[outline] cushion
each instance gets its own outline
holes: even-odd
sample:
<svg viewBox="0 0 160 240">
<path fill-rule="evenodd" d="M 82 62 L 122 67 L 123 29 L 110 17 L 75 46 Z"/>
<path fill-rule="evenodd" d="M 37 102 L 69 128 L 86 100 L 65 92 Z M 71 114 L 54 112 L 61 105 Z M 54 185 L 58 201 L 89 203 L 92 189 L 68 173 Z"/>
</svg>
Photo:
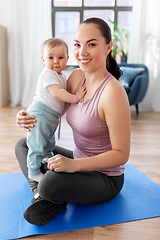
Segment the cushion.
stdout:
<svg viewBox="0 0 160 240">
<path fill-rule="evenodd" d="M 119 78 L 119 82 L 124 86 L 128 87 L 131 86 L 132 82 L 136 76 L 140 74 L 140 73 L 144 71 L 144 68 L 140 68 L 124 67 L 120 67 L 120 68 L 123 73 L 123 75 Z"/>
</svg>

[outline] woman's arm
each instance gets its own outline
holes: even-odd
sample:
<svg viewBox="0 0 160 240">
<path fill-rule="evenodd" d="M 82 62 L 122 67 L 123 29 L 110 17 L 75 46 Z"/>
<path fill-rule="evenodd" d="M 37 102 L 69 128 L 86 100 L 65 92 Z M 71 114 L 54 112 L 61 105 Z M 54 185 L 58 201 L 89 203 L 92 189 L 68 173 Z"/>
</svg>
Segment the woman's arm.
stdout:
<svg viewBox="0 0 160 240">
<path fill-rule="evenodd" d="M 76 90 L 78 85 L 80 82 L 80 81 L 84 75 L 84 74 L 81 69 L 77 69 L 73 71 L 69 77 L 67 81 L 67 91 L 68 91 L 73 94 L 74 94 Z"/>
<path fill-rule="evenodd" d="M 77 69 L 73 71 L 69 77 L 67 81 L 67 91 L 72 94 L 74 94 L 80 81 L 84 75 L 84 73 L 79 69 Z M 65 106 L 65 108 L 62 114 L 63 116 L 66 113 L 70 105 L 71 104 L 66 103 Z"/>
<path fill-rule="evenodd" d="M 124 164 L 128 161 L 130 150 L 130 108 L 127 96 L 124 89 L 116 79 L 112 79 L 106 86 L 101 96 L 98 107 L 98 112 L 99 116 L 102 121 L 106 122 L 109 130 L 111 144 L 112 146 L 112 150 L 106 152 L 92 157 L 77 159 L 69 159 L 59 155 L 47 160 L 49 168 L 58 172 L 62 171 L 65 172 L 88 171 L 94 171 L 117 166 Z"/>
</svg>

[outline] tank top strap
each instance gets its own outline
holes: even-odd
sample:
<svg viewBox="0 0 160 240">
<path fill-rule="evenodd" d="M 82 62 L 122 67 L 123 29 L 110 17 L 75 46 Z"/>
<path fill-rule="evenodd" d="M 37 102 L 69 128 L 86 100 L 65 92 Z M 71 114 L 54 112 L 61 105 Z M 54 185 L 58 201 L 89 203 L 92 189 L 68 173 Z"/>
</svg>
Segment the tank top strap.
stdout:
<svg viewBox="0 0 160 240">
<path fill-rule="evenodd" d="M 112 77 L 113 79 L 113 75 L 108 72 L 108 73 L 104 78 L 96 90 L 94 94 L 91 99 L 88 100 L 88 101 L 96 103 L 93 107 L 96 107 L 97 104 L 101 95 L 101 94 L 103 91 L 106 85 L 109 81 Z M 74 94 L 76 94 L 77 91 L 81 84 L 82 85 L 85 81 L 85 74 L 80 81 L 76 89 Z"/>
<path fill-rule="evenodd" d="M 111 79 L 113 78 L 113 75 L 109 73 L 104 77 L 104 78 L 97 89 L 94 95 L 95 102 L 98 102 L 101 95 L 106 85 L 110 80 Z"/>
</svg>

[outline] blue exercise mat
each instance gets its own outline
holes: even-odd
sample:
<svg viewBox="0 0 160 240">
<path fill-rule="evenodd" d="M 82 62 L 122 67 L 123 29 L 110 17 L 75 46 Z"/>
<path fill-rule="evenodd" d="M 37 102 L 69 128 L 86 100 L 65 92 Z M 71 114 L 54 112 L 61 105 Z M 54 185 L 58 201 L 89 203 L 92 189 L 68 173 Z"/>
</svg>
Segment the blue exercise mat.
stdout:
<svg viewBox="0 0 160 240">
<path fill-rule="evenodd" d="M 16 239 L 32 235 L 41 234 L 46 234 L 69 231 L 74 230 L 118 223 L 124 222 L 156 217 L 160 216 L 160 187 L 144 175 L 130 164 L 126 164 L 125 177 L 125 184 L 120 194 L 110 201 L 106 203 L 97 205 L 88 205 L 69 203 L 68 202 L 67 209 L 57 214 L 51 222 L 42 226 L 37 226 L 29 224 L 23 217 L 23 213 L 30 204 L 32 196 L 29 185 L 22 173 L 4 174 L 0 174 L 0 191 L 1 195 L 0 202 L 0 239 Z"/>
</svg>

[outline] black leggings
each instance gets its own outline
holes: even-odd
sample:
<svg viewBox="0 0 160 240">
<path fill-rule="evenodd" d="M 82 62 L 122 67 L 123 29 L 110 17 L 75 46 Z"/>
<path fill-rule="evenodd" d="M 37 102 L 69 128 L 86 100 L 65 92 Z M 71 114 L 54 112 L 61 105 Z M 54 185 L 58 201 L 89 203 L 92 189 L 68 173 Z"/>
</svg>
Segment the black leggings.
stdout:
<svg viewBox="0 0 160 240">
<path fill-rule="evenodd" d="M 47 167 L 44 165 L 42 165 L 41 170 L 43 173 L 46 172 L 44 176 L 38 185 L 38 192 L 40 196 L 44 199 L 57 203 L 66 202 L 73 202 L 87 204 L 96 204 L 105 202 L 111 199 L 117 195 L 121 190 L 123 185 L 124 179 L 124 174 L 117 176 L 108 176 L 104 174 L 97 171 L 69 173 L 62 172 L 58 173 L 50 170 L 46 171 Z M 27 157 L 28 148 L 26 144 L 26 138 L 24 138 L 19 140 L 17 144 L 16 143 L 15 153 L 22 171 L 28 180 L 27 161 L 26 159 Z M 53 151 L 55 155 L 60 154 L 69 158 L 73 158 L 73 152 L 62 148 L 57 146 L 56 145 Z M 29 181 L 33 192 L 37 187 L 37 183 L 33 181 Z"/>
</svg>

